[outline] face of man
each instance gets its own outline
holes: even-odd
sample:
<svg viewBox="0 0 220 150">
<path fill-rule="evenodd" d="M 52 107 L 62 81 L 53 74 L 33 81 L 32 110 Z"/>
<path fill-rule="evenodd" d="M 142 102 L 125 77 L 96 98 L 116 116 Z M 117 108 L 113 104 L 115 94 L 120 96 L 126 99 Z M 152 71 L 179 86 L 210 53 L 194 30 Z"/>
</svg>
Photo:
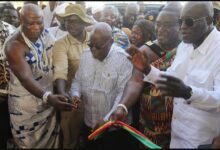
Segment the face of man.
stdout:
<svg viewBox="0 0 220 150">
<path fill-rule="evenodd" d="M 43 19 L 43 14 L 41 13 L 37 13 L 30 11 L 29 11 L 25 13 L 23 17 L 22 15 L 21 24 L 22 31 L 24 32 L 24 33 L 29 39 L 34 41 L 37 40 L 40 36 L 44 28 Z"/>
<path fill-rule="evenodd" d="M 75 15 L 72 15 L 65 18 L 65 27 L 68 32 L 74 37 L 78 37 L 82 35 L 83 33 L 84 28 L 85 30 L 85 24 L 79 17 Z"/>
<path fill-rule="evenodd" d="M 178 18 L 171 12 L 166 11 L 162 11 L 158 16 L 155 23 L 155 28 L 158 42 L 162 45 L 166 45 L 170 43 L 172 43 L 178 39 L 178 35 L 179 27 L 177 21 Z"/>
<path fill-rule="evenodd" d="M 208 28 L 207 19 L 203 12 L 203 9 L 200 7 L 196 7 L 196 5 L 190 6 L 192 5 L 188 5 L 184 7 L 180 18 L 181 21 L 179 21 L 180 23 L 180 27 L 182 35 L 183 41 L 186 43 L 197 43 L 200 39 L 204 37 L 204 36 L 207 32 Z"/>
<path fill-rule="evenodd" d="M 87 45 L 89 46 L 91 51 L 94 58 L 99 60 L 102 61 L 103 61 L 108 54 L 112 44 L 113 40 L 114 39 L 104 37 L 104 39 L 102 35 L 99 31 L 94 31 L 96 32 L 93 32 L 90 38 L 90 43 Z"/>
<path fill-rule="evenodd" d="M 19 17 L 17 11 L 12 9 L 4 9 L 2 16 L 2 20 L 3 20 L 8 23 L 16 27 L 20 26 L 19 25 Z"/>
</svg>

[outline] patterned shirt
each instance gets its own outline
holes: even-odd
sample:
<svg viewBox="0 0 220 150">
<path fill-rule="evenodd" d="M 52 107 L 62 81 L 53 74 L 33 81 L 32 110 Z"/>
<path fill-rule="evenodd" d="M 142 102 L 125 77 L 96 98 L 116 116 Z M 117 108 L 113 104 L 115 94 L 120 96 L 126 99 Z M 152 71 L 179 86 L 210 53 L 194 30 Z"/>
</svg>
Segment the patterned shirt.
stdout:
<svg viewBox="0 0 220 150">
<path fill-rule="evenodd" d="M 126 49 L 130 46 L 130 42 L 128 36 L 121 30 L 119 28 L 113 27 L 112 32 L 112 34 L 115 44 L 124 49 Z"/>
<path fill-rule="evenodd" d="M 73 81 L 72 86 L 70 91 L 72 96 L 82 96 L 82 100 L 84 101 L 85 107 L 85 115 L 84 120 L 86 125 L 92 128 L 95 127 L 96 123 L 101 120 L 107 120 L 111 114 L 115 109 L 116 105 L 120 102 L 123 91 L 126 84 L 129 79 L 130 79 L 132 70 L 132 65 L 126 56 L 124 50 L 114 44 L 113 44 L 108 54 L 105 59 L 101 62 L 93 58 L 92 54 L 89 49 L 85 50 L 81 57 L 80 62 L 79 68 L 76 73 L 75 79 Z"/>
<path fill-rule="evenodd" d="M 8 94 L 8 89 L 9 72 L 7 68 L 6 61 L 5 63 L 5 58 L 3 54 L 3 45 L 7 37 L 12 34 L 15 30 L 15 27 L 5 22 L 1 21 L 0 22 L 0 95 L 3 95 Z"/>
</svg>

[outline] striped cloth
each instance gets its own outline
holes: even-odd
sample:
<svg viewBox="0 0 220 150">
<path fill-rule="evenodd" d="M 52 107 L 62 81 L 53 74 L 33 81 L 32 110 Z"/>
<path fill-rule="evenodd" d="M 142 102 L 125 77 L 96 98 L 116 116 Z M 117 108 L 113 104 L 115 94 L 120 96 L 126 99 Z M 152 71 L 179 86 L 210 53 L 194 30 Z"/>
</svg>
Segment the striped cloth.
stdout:
<svg viewBox="0 0 220 150">
<path fill-rule="evenodd" d="M 17 77 L 13 73 L 10 69 L 9 94 L 8 101 L 10 117 L 12 134 L 14 139 L 16 143 L 19 148 L 58 148 L 59 138 L 59 126 L 56 120 L 56 114 L 55 109 L 47 104 L 44 104 L 41 99 L 38 98 L 29 93 L 21 84 Z M 54 41 L 46 30 L 42 33 L 41 37 L 35 43 L 31 43 L 25 35 L 18 28 L 18 32 L 23 36 L 25 42 L 30 49 L 29 53 L 26 53 L 25 59 L 31 68 L 34 79 L 38 82 L 45 91 L 53 91 L 53 87 L 52 83 L 53 79 L 52 76 L 51 51 Z M 14 37 L 12 36 L 9 40 Z"/>
</svg>

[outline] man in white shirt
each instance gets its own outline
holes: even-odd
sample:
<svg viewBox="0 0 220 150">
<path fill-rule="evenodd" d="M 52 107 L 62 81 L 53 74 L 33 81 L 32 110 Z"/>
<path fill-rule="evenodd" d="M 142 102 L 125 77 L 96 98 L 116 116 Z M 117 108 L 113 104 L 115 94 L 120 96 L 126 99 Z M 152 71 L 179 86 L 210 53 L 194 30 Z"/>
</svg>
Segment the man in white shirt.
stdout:
<svg viewBox="0 0 220 150">
<path fill-rule="evenodd" d="M 95 24 L 93 29 L 91 33 L 89 45 L 90 49 L 86 49 L 83 53 L 80 59 L 80 63 L 71 87 L 70 93 L 73 99 L 80 99 L 80 96 L 84 102 L 85 111 L 84 115 L 84 119 L 85 127 L 83 130 L 83 137 L 87 138 L 90 133 L 91 135 L 91 129 L 95 129 L 108 120 L 110 115 L 115 109 L 117 105 L 120 101 L 125 85 L 131 76 L 132 69 L 132 65 L 129 61 L 123 49 L 113 44 L 112 31 L 111 27 L 105 23 L 101 22 Z M 108 134 L 99 140 L 90 143 L 86 143 L 86 148 L 97 149 L 107 149 L 123 145 L 123 146 L 130 145 L 129 140 L 129 136 L 120 131 L 111 131 L 111 133 L 105 133 Z M 115 145 L 111 143 L 116 142 Z"/>
<path fill-rule="evenodd" d="M 135 47 L 131 47 L 128 51 L 131 56 L 131 61 L 135 67 L 145 74 L 145 80 L 154 84 L 159 88 L 161 93 L 166 96 L 174 96 L 174 107 L 172 119 L 170 148 L 196 148 L 200 145 L 204 145 L 212 143 L 213 139 L 220 134 L 220 62 L 219 60 L 220 34 L 213 25 L 213 7 L 211 2 L 190 2 L 185 5 L 182 11 L 179 23 L 183 41 L 178 47 L 176 57 L 170 68 L 165 72 L 160 71 L 154 67 L 149 65 L 148 58 Z M 121 120 L 125 117 L 123 107 L 119 107 L 112 118 Z M 122 101 L 122 105 L 126 106 L 129 109 L 135 101 Z"/>
<path fill-rule="evenodd" d="M 59 2 L 55 1 L 49 1 L 47 6 L 43 9 L 44 19 L 44 27 L 47 28 L 54 26 L 55 22 L 54 24 L 55 20 L 56 22 L 54 14 L 55 12 L 55 8 L 57 7 L 57 3 Z"/>
</svg>

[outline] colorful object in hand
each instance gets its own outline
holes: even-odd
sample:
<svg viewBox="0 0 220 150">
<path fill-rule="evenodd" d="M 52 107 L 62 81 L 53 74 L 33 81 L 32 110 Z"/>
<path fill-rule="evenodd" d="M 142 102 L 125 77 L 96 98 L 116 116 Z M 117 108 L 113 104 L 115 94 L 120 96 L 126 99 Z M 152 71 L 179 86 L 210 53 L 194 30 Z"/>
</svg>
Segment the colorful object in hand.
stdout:
<svg viewBox="0 0 220 150">
<path fill-rule="evenodd" d="M 152 149 L 161 149 L 161 147 L 157 145 L 152 142 L 143 134 L 134 128 L 128 125 L 127 124 L 120 121 L 114 121 L 116 122 L 110 121 L 107 122 L 103 125 L 101 126 L 91 134 L 88 137 L 89 140 L 97 139 L 104 131 L 105 130 L 111 126 L 115 124 L 119 125 L 120 126 L 125 130 L 129 132 L 129 134 L 130 134 L 138 140 L 144 145 Z"/>
</svg>

